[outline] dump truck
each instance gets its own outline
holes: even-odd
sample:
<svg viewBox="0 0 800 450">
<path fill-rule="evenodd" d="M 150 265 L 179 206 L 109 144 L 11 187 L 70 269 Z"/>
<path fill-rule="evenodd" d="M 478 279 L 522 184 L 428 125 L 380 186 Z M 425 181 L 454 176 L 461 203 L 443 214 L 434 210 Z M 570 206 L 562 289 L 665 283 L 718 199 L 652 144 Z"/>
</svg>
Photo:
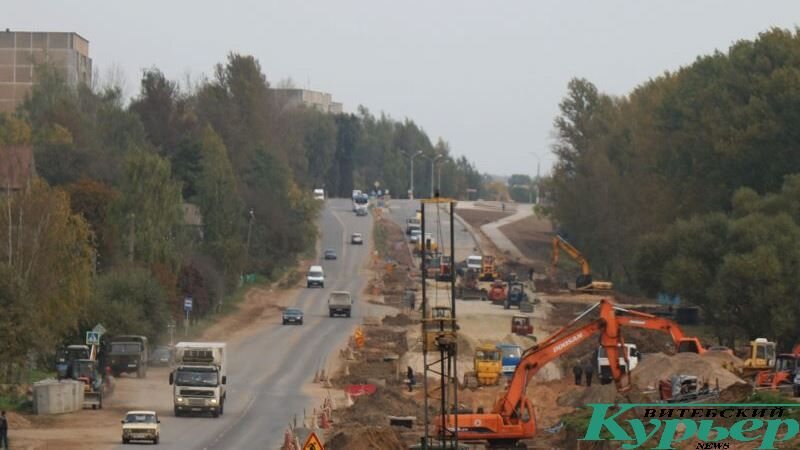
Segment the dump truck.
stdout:
<svg viewBox="0 0 800 450">
<path fill-rule="evenodd" d="M 109 357 L 109 365 L 114 376 L 116 377 L 123 373 L 135 373 L 138 379 L 146 376 L 148 366 L 149 356 L 148 340 L 147 337 L 138 335 L 122 335 L 111 338 Z"/>
<path fill-rule="evenodd" d="M 216 418 L 223 414 L 226 397 L 226 344 L 222 342 L 180 342 L 175 345 L 175 353 L 176 369 L 169 374 L 169 382 L 173 387 L 174 416 L 193 413 L 209 413 Z"/>
<path fill-rule="evenodd" d="M 351 311 L 353 302 L 351 294 L 346 291 L 335 291 L 330 294 L 328 301 L 329 316 L 333 317 L 337 315 L 343 315 L 346 317 L 351 317 Z"/>
</svg>

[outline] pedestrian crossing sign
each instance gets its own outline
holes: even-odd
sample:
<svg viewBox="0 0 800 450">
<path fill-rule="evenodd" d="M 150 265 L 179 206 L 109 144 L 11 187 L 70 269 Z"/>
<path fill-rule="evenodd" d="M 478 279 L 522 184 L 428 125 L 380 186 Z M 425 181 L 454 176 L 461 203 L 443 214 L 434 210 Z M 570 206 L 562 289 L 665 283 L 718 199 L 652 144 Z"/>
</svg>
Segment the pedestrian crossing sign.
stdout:
<svg viewBox="0 0 800 450">
<path fill-rule="evenodd" d="M 304 445 L 302 450 L 325 450 L 321 442 L 314 432 L 311 432 Z"/>
</svg>

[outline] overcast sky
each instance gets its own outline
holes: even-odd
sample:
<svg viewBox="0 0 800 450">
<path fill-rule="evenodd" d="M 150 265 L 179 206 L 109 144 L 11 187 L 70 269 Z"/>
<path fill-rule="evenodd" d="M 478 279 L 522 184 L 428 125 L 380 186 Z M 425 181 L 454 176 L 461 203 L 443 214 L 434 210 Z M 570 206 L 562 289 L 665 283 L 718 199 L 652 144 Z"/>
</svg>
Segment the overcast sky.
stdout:
<svg viewBox="0 0 800 450">
<path fill-rule="evenodd" d="M 800 1 L 705 0 L 633 1 L 471 1 L 293 0 L 277 1 L 139 0 L 134 1 L 62 0 L 2 0 L 0 27 L 14 30 L 78 32 L 90 41 L 90 54 L 102 77 L 114 66 L 125 73 L 127 95 L 136 94 L 141 69 L 156 66 L 175 79 L 206 74 L 232 50 L 258 57 L 270 83 L 290 76 L 298 86 L 329 92 L 352 113 L 362 104 L 375 113 L 382 111 L 397 119 L 411 118 L 435 140 L 438 136 L 448 141 L 454 154 L 467 156 L 484 172 L 496 174 L 535 173 L 538 153 L 544 173 L 553 161 L 549 148 L 552 142 L 552 122 L 570 77 L 585 77 L 607 93 L 624 94 L 647 79 L 691 63 L 697 56 L 727 47 L 738 39 L 750 39 L 771 26 L 794 28 L 800 19 Z"/>
</svg>

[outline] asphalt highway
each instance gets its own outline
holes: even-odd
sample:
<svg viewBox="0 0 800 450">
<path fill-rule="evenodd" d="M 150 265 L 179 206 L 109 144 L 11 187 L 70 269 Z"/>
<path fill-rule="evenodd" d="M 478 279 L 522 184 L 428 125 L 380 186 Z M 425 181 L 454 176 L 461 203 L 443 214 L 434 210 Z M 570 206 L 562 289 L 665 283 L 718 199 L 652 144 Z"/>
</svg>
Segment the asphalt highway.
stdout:
<svg viewBox="0 0 800 450">
<path fill-rule="evenodd" d="M 320 218 L 321 248 L 335 248 L 339 254 L 336 261 L 322 261 L 325 274 L 325 288 L 302 289 L 294 301 L 294 307 L 304 310 L 304 326 L 271 324 L 238 342 L 228 343 L 227 396 L 224 415 L 214 419 L 209 416 L 191 417 L 173 417 L 170 386 L 165 378 L 165 388 L 152 393 L 150 404 L 136 406 L 157 410 L 161 420 L 161 447 L 169 449 L 277 449 L 281 445 L 284 430 L 294 415 L 316 406 L 303 391 L 304 385 L 311 381 L 316 370 L 341 347 L 370 307 L 359 298 L 368 278 L 364 268 L 368 258 L 372 228 L 371 216 L 357 217 L 352 213 L 350 200 L 328 200 Z M 333 290 L 349 290 L 355 299 L 352 318 L 328 318 L 327 296 Z M 351 232 L 361 232 L 364 236 L 364 245 L 350 245 Z"/>
</svg>

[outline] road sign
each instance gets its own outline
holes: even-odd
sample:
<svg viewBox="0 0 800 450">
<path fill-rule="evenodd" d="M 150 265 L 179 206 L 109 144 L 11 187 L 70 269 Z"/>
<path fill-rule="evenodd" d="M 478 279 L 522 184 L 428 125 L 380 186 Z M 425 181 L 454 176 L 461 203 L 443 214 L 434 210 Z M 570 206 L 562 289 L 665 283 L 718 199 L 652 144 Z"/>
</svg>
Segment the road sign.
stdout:
<svg viewBox="0 0 800 450">
<path fill-rule="evenodd" d="M 302 448 L 304 450 L 325 450 L 321 442 L 314 432 L 311 432 L 304 445 Z"/>
<path fill-rule="evenodd" d="M 100 342 L 100 334 L 94 331 L 87 331 L 86 334 L 86 345 L 98 345 Z"/>
<path fill-rule="evenodd" d="M 102 326 L 103 325 L 99 323 L 91 330 L 101 335 L 104 335 L 107 330 Z"/>
<path fill-rule="evenodd" d="M 190 297 L 186 297 L 184 300 L 184 311 L 187 312 L 191 312 L 193 308 L 193 299 Z"/>
</svg>

